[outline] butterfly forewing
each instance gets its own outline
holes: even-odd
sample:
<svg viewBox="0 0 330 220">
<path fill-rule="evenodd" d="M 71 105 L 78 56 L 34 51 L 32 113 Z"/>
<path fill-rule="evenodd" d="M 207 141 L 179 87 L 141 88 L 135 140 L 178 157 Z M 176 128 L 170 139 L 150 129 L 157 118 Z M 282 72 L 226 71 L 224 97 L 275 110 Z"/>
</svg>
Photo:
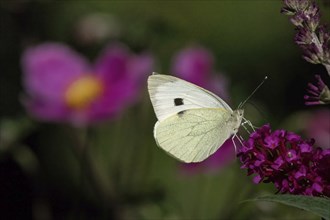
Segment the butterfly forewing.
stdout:
<svg viewBox="0 0 330 220">
<path fill-rule="evenodd" d="M 232 109 L 220 98 L 214 94 L 204 89 L 193 84 L 175 77 L 167 75 L 155 74 L 148 77 L 148 88 L 152 104 L 157 117 L 159 121 L 162 121 L 168 117 L 179 112 L 190 109 L 209 108 L 220 108 L 224 109 L 229 112 L 232 112 Z"/>
<path fill-rule="evenodd" d="M 233 131 L 227 126 L 231 121 L 231 113 L 221 108 L 205 108 L 201 109 L 192 109 L 181 112 L 171 116 L 165 119 L 161 122 L 156 123 L 154 131 L 154 135 L 158 145 L 171 155 L 180 160 L 186 162 L 199 162 L 205 159 L 212 154 L 229 138 Z"/>
<path fill-rule="evenodd" d="M 204 160 L 212 154 L 232 135 L 236 133 L 243 117 L 243 110 L 237 110 L 233 111 L 223 100 L 214 94 L 204 89 L 193 84 L 172 76 L 156 74 L 148 77 L 148 88 L 152 104 L 158 120 L 154 128 L 154 136 L 158 145 L 168 153 L 179 160 L 186 162 L 199 162 Z"/>
</svg>

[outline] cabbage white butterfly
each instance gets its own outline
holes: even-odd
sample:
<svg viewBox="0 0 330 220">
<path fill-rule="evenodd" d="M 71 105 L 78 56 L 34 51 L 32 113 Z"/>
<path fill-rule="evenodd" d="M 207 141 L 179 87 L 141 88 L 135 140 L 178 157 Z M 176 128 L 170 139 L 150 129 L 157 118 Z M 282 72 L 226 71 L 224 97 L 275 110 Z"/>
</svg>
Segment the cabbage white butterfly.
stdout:
<svg viewBox="0 0 330 220">
<path fill-rule="evenodd" d="M 154 137 L 158 146 L 174 157 L 187 163 L 203 161 L 221 147 L 224 142 L 231 136 L 236 134 L 241 124 L 243 117 L 243 109 L 232 110 L 228 104 L 216 95 L 198 86 L 173 76 L 153 73 L 148 79 L 148 89 L 150 97 L 156 116 L 158 120 L 154 127 Z"/>
</svg>

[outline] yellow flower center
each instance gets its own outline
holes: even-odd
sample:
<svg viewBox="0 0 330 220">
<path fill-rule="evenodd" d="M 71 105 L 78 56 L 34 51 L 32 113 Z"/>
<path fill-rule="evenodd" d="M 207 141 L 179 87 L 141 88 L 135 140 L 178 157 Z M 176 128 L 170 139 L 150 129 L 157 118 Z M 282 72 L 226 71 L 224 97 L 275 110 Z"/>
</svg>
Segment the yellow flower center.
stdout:
<svg viewBox="0 0 330 220">
<path fill-rule="evenodd" d="M 103 86 L 100 80 L 99 80 L 95 77 L 90 75 L 86 75 L 86 76 L 81 77 L 73 82 L 71 84 L 68 88 L 65 94 L 65 101 L 67 105 L 71 108 L 78 109 L 82 109 L 86 107 L 93 101 L 98 97 L 100 96 L 103 90 Z"/>
</svg>

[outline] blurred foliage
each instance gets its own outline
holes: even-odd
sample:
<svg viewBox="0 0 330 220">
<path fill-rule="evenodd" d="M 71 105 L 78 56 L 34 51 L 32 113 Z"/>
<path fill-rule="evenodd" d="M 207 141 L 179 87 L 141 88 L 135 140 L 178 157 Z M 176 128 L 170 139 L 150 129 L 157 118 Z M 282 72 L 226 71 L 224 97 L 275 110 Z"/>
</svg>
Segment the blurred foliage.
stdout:
<svg viewBox="0 0 330 220">
<path fill-rule="evenodd" d="M 0 2 L 0 49 L 1 53 L 0 96 L 0 189 L 0 209 L 5 218 L 22 217 L 37 219 L 93 219 L 97 218 L 140 219 L 288 219 L 296 218 L 317 219 L 313 214 L 269 203 L 239 204 L 242 200 L 263 194 L 274 194 L 274 189 L 266 184 L 253 185 L 251 179 L 240 169 L 237 161 L 212 173 L 185 174 L 180 171 L 179 163 L 157 148 L 152 133 L 155 118 L 146 90 L 142 92 L 140 102 L 124 112 L 116 119 L 78 132 L 66 125 L 35 122 L 27 116 L 20 101 L 24 89 L 21 82 L 20 55 L 26 46 L 47 41 L 65 42 L 92 60 L 108 42 L 119 40 L 127 44 L 135 51 L 150 50 L 157 60 L 156 72 L 168 74 L 173 56 L 181 48 L 195 44 L 202 44 L 215 54 L 216 69 L 230 78 L 230 93 L 235 107 L 249 95 L 266 74 L 270 78 L 254 96 L 247 107 L 247 118 L 257 125 L 269 122 L 277 126 L 283 125 L 295 128 L 287 118 L 299 110 L 310 111 L 303 104 L 303 96 L 307 82 L 312 81 L 314 73 L 327 74 L 322 67 L 305 63 L 298 48 L 293 42 L 294 30 L 286 16 L 280 15 L 281 1 L 75 1 L 41 1 L 5 0 Z M 79 39 L 78 25 L 82 18 L 92 14 L 101 15 L 109 25 L 106 36 L 91 41 Z M 319 1 L 324 22 L 330 22 L 330 7 Z M 74 147 L 82 142 L 88 144 L 78 150 Z M 88 174 L 83 174 L 88 167 L 93 169 Z"/>
</svg>

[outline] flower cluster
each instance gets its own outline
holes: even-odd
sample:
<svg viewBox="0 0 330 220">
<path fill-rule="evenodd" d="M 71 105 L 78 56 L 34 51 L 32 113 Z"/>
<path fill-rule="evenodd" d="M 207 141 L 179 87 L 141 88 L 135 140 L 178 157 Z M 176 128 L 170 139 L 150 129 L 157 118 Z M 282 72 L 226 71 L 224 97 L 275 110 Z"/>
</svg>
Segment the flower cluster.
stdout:
<svg viewBox="0 0 330 220">
<path fill-rule="evenodd" d="M 23 83 L 25 88 L 26 94 L 24 101 L 25 106 L 31 115 L 38 119 L 46 121 L 64 122 L 68 122 L 77 126 L 81 126 L 111 118 L 116 116 L 126 107 L 137 100 L 139 92 L 148 73 L 150 73 L 153 65 L 153 60 L 151 56 L 147 54 L 135 55 L 128 48 L 121 44 L 117 43 L 108 46 L 97 60 L 94 67 L 82 56 L 74 51 L 69 47 L 60 43 L 44 43 L 27 49 L 22 55 Z"/>
<path fill-rule="evenodd" d="M 329 46 L 330 40 L 330 34 L 325 25 L 320 25 L 320 15 L 319 8 L 316 3 L 309 0 L 284 0 L 284 6 L 281 11 L 282 13 L 290 16 L 290 21 L 297 27 L 297 32 L 294 39 L 296 44 L 303 50 L 303 58 L 308 62 L 315 64 L 322 64 L 326 69 L 330 76 L 330 50 Z M 319 84 L 315 86 L 310 83 L 308 86 L 308 95 L 305 95 L 304 99 L 306 100 L 305 105 L 311 105 L 326 104 L 329 102 L 330 96 L 328 87 L 324 84 L 320 76 L 316 75 Z"/>
<path fill-rule="evenodd" d="M 308 90 L 307 88 L 308 95 L 305 95 L 304 97 L 306 106 L 307 105 L 311 105 L 326 104 L 330 104 L 330 91 L 327 85 L 325 84 L 320 76 L 321 75 L 315 75 L 315 77 L 317 80 L 316 86 L 310 83 L 308 85 Z"/>
<path fill-rule="evenodd" d="M 249 175 L 256 174 L 253 180 L 256 183 L 264 182 L 266 183 L 273 182 L 280 193 L 285 193 L 318 196 L 326 196 L 330 197 L 330 149 L 313 148 L 314 140 L 304 140 L 297 134 L 283 130 L 277 130 L 272 132 L 268 124 L 263 126 L 251 134 L 248 140 L 244 142 L 242 147 L 238 151 L 237 155 L 243 164 L 242 168 L 247 169 Z"/>
<path fill-rule="evenodd" d="M 295 42 L 303 49 L 304 53 L 303 57 L 307 61 L 315 64 L 320 63 L 324 65 L 327 69 L 330 75 L 330 51 L 329 46 L 330 36 L 329 32 L 324 25 L 320 25 L 320 14 L 319 9 L 316 3 L 308 0 L 284 0 L 284 6 L 281 11 L 284 14 L 291 16 L 291 21 L 297 28 L 297 32 L 295 38 Z"/>
</svg>

